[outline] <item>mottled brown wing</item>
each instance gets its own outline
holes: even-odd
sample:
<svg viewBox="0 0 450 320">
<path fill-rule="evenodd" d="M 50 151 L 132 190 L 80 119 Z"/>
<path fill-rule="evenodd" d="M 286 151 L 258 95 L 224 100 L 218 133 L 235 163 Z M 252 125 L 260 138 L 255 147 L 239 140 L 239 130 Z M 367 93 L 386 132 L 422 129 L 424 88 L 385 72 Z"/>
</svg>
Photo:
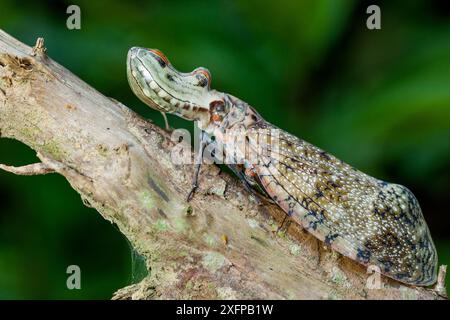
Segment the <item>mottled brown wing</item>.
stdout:
<svg viewBox="0 0 450 320">
<path fill-rule="evenodd" d="M 419 285 L 430 285 L 436 281 L 437 265 L 437 254 L 427 226 L 416 198 L 408 189 L 403 186 L 384 182 L 369 176 L 355 169 L 335 157 L 308 143 L 267 123 L 259 122 L 258 129 L 279 129 L 279 141 L 278 148 L 272 149 L 272 154 L 260 154 L 260 163 L 253 166 L 262 186 L 286 213 L 316 237 L 340 253 L 365 265 L 377 265 L 383 274 L 405 283 Z M 257 153 L 257 147 L 250 144 L 250 149 Z"/>
</svg>

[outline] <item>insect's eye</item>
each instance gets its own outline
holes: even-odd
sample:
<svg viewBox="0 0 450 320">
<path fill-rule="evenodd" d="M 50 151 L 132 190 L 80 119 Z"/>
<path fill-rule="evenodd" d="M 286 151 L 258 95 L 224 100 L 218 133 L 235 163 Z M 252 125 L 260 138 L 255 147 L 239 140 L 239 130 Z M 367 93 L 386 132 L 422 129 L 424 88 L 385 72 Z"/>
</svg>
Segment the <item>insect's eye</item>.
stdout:
<svg viewBox="0 0 450 320">
<path fill-rule="evenodd" d="M 169 61 L 167 58 L 160 50 L 156 49 L 152 49 L 148 48 L 147 50 L 150 51 L 161 66 L 163 68 L 171 63 Z"/>
<path fill-rule="evenodd" d="M 195 75 L 198 81 L 197 85 L 201 87 L 209 87 L 211 82 L 211 75 L 209 71 L 205 68 L 200 67 L 200 68 L 195 69 L 193 72 Z"/>
<path fill-rule="evenodd" d="M 210 110 L 214 112 L 224 112 L 225 110 L 225 106 L 224 101 L 220 100 L 215 100 L 210 103 Z"/>
</svg>

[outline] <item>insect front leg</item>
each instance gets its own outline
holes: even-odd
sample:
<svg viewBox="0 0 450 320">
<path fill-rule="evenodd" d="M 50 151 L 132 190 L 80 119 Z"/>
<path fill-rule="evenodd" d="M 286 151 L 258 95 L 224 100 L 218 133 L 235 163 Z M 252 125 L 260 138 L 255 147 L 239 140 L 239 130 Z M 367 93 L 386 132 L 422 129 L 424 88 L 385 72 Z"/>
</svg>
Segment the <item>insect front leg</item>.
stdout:
<svg viewBox="0 0 450 320">
<path fill-rule="evenodd" d="M 171 128 L 169 123 L 168 120 L 166 113 L 165 113 L 161 111 L 161 113 L 163 117 L 165 125 L 166 132 L 167 131 L 173 131 L 173 129 Z"/>
<path fill-rule="evenodd" d="M 201 131 L 200 138 L 200 142 L 199 151 L 197 157 L 195 161 L 194 173 L 191 186 L 191 189 L 187 197 L 187 202 L 189 202 L 192 198 L 195 192 L 198 187 L 198 179 L 201 167 L 201 165 L 203 161 L 203 154 L 207 144 L 209 140 L 207 136 L 204 132 L 205 131 Z"/>
</svg>

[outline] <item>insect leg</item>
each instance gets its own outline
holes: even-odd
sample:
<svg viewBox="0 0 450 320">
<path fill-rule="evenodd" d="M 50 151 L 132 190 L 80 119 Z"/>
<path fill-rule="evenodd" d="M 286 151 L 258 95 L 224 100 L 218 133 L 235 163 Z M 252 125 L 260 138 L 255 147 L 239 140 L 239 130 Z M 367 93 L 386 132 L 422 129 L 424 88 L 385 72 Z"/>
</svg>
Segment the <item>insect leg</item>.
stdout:
<svg viewBox="0 0 450 320">
<path fill-rule="evenodd" d="M 167 116 L 164 112 L 161 112 L 162 115 L 164 119 L 165 125 L 165 129 L 168 131 L 172 131 L 172 129 L 169 124 Z"/>
<path fill-rule="evenodd" d="M 244 187 L 253 197 L 258 205 L 261 205 L 262 203 L 256 190 L 254 189 L 252 184 L 248 179 L 243 172 L 243 169 L 238 166 L 240 165 L 235 165 L 229 164 L 228 166 L 243 183 Z"/>
<path fill-rule="evenodd" d="M 285 223 L 288 218 L 288 216 L 286 213 L 280 225 L 277 227 L 276 234 L 278 234 L 278 233 L 283 227 Z M 289 226 L 290 222 L 290 220 L 288 225 L 287 223 L 285 230 L 287 230 Z"/>
<path fill-rule="evenodd" d="M 257 179 L 249 176 L 245 174 L 245 170 L 239 165 L 235 165 L 229 164 L 228 166 L 242 182 L 245 188 L 253 197 L 258 205 L 271 204 L 276 204 L 264 190 L 260 185 Z"/>
<path fill-rule="evenodd" d="M 207 144 L 207 138 L 206 134 L 202 131 L 201 132 L 200 141 L 199 152 L 196 161 L 194 170 L 194 174 L 192 182 L 191 189 L 187 197 L 187 202 L 189 202 L 192 198 L 195 192 L 198 187 L 198 179 L 201 166 L 203 159 L 203 155 L 205 148 Z"/>
</svg>

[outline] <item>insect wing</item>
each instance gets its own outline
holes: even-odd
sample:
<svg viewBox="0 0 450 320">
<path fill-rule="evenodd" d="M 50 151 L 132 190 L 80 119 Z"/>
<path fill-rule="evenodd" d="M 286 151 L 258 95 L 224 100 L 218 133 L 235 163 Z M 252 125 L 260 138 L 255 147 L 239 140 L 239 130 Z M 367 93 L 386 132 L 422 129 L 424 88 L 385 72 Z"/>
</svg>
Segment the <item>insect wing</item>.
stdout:
<svg viewBox="0 0 450 320">
<path fill-rule="evenodd" d="M 430 285 L 436 281 L 437 267 L 437 254 L 427 226 L 416 198 L 408 189 L 400 185 L 387 183 L 369 176 L 316 147 L 267 123 L 259 123 L 260 129 L 279 130 L 278 146 L 264 153 L 254 140 L 250 140 L 250 149 L 259 154 L 259 161 L 253 167 L 264 189 L 281 208 L 298 223 L 320 240 L 342 254 L 366 265 L 377 265 L 383 274 L 406 283 L 418 285 Z"/>
</svg>

